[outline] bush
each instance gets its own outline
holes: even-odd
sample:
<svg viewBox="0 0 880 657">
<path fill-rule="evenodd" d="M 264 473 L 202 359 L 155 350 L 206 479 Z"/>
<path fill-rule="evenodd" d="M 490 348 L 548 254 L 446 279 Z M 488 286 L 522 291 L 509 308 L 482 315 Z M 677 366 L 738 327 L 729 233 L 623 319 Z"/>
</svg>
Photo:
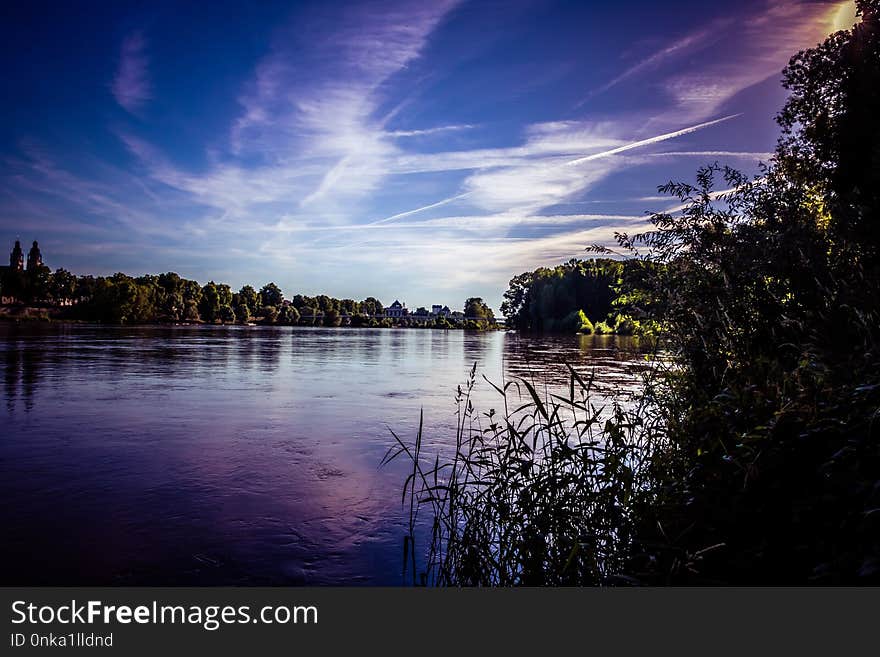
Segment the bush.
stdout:
<svg viewBox="0 0 880 657">
<path fill-rule="evenodd" d="M 629 316 L 625 315 L 619 317 L 615 330 L 616 335 L 628 336 L 635 335 L 639 330 L 639 324 Z"/>
<path fill-rule="evenodd" d="M 561 330 L 567 333 L 576 333 L 591 334 L 594 329 L 593 325 L 586 315 L 582 310 L 577 310 L 572 312 L 563 319 L 560 324 Z"/>
</svg>

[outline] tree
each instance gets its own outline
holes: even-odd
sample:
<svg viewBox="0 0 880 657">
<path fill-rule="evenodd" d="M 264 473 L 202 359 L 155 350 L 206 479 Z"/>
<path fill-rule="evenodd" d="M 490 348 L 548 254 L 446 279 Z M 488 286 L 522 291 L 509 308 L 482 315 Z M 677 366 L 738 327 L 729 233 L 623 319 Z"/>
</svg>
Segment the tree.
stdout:
<svg viewBox="0 0 880 657">
<path fill-rule="evenodd" d="M 300 320 L 300 312 L 291 304 L 285 304 L 280 307 L 277 321 L 282 324 L 289 325 L 296 325 Z"/>
<path fill-rule="evenodd" d="M 854 273 L 864 270 L 866 280 L 880 281 L 880 122 L 876 119 L 880 112 L 880 9 L 878 0 L 858 0 L 856 4 L 862 21 L 851 30 L 837 32 L 818 46 L 795 55 L 783 73 L 783 83 L 791 95 L 777 118 L 783 132 L 777 151 L 776 178 L 791 181 L 812 193 L 814 203 L 823 209 L 820 225 L 835 256 L 830 265 L 834 276 L 851 280 Z M 874 308 L 880 306 L 880 296 L 876 285 L 861 290 L 849 285 L 860 300 L 850 299 L 857 304 L 871 297 Z"/>
<path fill-rule="evenodd" d="M 233 309 L 230 305 L 224 305 L 220 307 L 219 318 L 225 323 L 233 323 L 237 320 L 236 315 Z"/>
<path fill-rule="evenodd" d="M 304 325 L 312 325 L 315 321 L 315 317 L 318 313 L 317 309 L 313 306 L 304 306 L 300 308 L 300 323 Z"/>
<path fill-rule="evenodd" d="M 504 293 L 501 308 L 501 313 L 506 319 L 509 326 L 516 328 L 521 322 L 520 316 L 523 312 L 527 305 L 528 293 L 533 281 L 533 272 L 526 272 L 515 276 L 509 282 L 508 290 Z"/>
<path fill-rule="evenodd" d="M 240 323 L 245 324 L 249 322 L 251 318 L 250 311 L 249 307 L 244 303 L 239 303 L 235 305 L 234 304 L 233 309 L 235 314 L 236 320 Z"/>
<path fill-rule="evenodd" d="M 593 258 L 588 260 L 573 259 L 552 269 L 542 267 L 519 275 L 511 279 L 508 289 L 505 293 L 502 308 L 508 326 L 519 329 L 550 332 L 562 329 L 565 318 L 582 309 L 587 316 L 599 319 L 606 318 L 615 308 L 615 304 L 620 300 L 619 289 L 624 267 L 621 262 L 605 258 Z"/>
<path fill-rule="evenodd" d="M 652 216 L 654 229 L 639 236 L 620 236 L 621 247 L 653 266 L 653 275 L 640 279 L 650 318 L 663 325 L 663 344 L 673 364 L 652 388 L 663 432 L 661 448 L 651 458 L 652 477 L 659 483 L 639 504 L 639 545 L 665 545 L 645 558 L 634 557 L 634 570 L 652 573 L 662 582 L 866 583 L 880 580 L 876 521 L 866 521 L 877 509 L 880 471 L 875 411 L 880 405 L 880 254 L 878 250 L 878 104 L 880 56 L 877 1 L 858 1 L 863 20 L 852 32 L 837 32 L 818 47 L 795 55 L 783 76 L 791 95 L 778 118 L 783 131 L 774 160 L 763 176 L 751 180 L 733 170 L 715 165 L 699 170 L 695 183 L 670 183 L 660 188 L 681 200 L 682 212 Z M 701 554 L 685 567 L 681 557 Z M 717 189 L 733 190 L 718 198 Z"/>
<path fill-rule="evenodd" d="M 267 306 L 280 307 L 284 300 L 283 294 L 281 290 L 274 282 L 270 282 L 263 287 L 259 293 L 261 306 Z"/>
<path fill-rule="evenodd" d="M 49 286 L 50 294 L 53 300 L 60 303 L 64 303 L 74 298 L 77 283 L 76 277 L 65 269 L 59 268 L 52 274 Z"/>
<path fill-rule="evenodd" d="M 179 275 L 173 272 L 161 274 L 157 277 L 157 285 L 161 292 L 160 301 L 158 305 L 158 311 L 161 317 L 172 321 L 176 321 L 182 319 L 184 314 L 186 303 L 183 292 L 184 290 L 184 282 Z"/>
<path fill-rule="evenodd" d="M 249 285 L 245 285 L 238 291 L 239 299 L 239 303 L 247 307 L 249 315 L 253 315 L 260 307 L 260 296 L 254 288 Z"/>
<path fill-rule="evenodd" d="M 576 310 L 565 317 L 561 323 L 560 329 L 565 332 L 570 333 L 584 333 L 589 334 L 593 332 L 594 328 L 592 323 L 585 314 L 583 310 Z"/>
<path fill-rule="evenodd" d="M 476 321 L 489 324 L 494 323 L 494 315 L 492 310 L 485 303 L 482 298 L 477 297 L 467 299 L 464 306 L 465 319 L 472 319 Z"/>
<path fill-rule="evenodd" d="M 221 300 L 219 291 L 215 283 L 211 281 L 201 288 L 201 298 L 198 308 L 202 320 L 206 322 L 212 323 L 220 317 Z"/>
<path fill-rule="evenodd" d="M 384 312 L 384 308 L 380 301 L 373 297 L 368 297 L 361 302 L 361 312 L 367 315 L 372 316 L 382 315 Z"/>
</svg>

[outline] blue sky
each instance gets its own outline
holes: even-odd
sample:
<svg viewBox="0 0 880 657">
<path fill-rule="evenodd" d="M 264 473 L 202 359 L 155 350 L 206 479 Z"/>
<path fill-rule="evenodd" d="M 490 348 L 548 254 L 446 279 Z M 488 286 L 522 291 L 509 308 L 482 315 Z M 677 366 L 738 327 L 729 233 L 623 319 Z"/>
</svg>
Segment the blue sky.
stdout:
<svg viewBox="0 0 880 657">
<path fill-rule="evenodd" d="M 0 240 L 39 240 L 48 265 L 84 274 L 176 272 L 195 279 L 259 285 L 273 280 L 287 292 L 406 301 L 411 307 L 441 303 L 458 308 L 467 296 L 483 296 L 497 309 L 508 279 L 521 271 L 563 262 L 593 243 L 612 244 L 614 231 L 644 227 L 646 211 L 664 210 L 675 204 L 656 195 L 657 186 L 671 179 L 691 180 L 697 167 L 717 160 L 751 172 L 772 150 L 778 133 L 772 118 L 784 100 L 778 74 L 792 54 L 853 23 L 853 3 L 793 1 L 625 3 L 444 0 L 413 2 L 21 3 L 7 12 L 1 30 L 3 97 L 0 125 Z"/>
</svg>

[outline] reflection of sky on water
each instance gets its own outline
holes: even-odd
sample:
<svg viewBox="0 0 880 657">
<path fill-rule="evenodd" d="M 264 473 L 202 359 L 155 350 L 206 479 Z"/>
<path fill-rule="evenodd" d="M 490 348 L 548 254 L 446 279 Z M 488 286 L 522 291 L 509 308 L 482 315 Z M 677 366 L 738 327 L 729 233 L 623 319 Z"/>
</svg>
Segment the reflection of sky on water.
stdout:
<svg viewBox="0 0 880 657">
<path fill-rule="evenodd" d="M 600 386 L 632 382 L 613 337 L 534 338 L 511 334 L 421 330 L 365 330 L 214 327 L 102 328 L 79 326 L 0 327 L 0 357 L 3 385 L 0 494 L 4 500 L 0 517 L 7 537 L 0 549 L 1 584 L 150 583 L 336 584 L 355 583 L 398 584 L 403 522 L 400 493 L 404 464 L 376 467 L 391 441 L 389 426 L 405 438 L 415 436 L 420 408 L 424 408 L 426 450 L 447 446 L 454 436 L 455 390 L 474 362 L 493 382 L 525 375 L 540 385 L 566 385 L 565 360 L 585 372 L 595 367 Z M 480 412 L 499 405 L 498 395 L 480 380 L 474 398 Z"/>
</svg>

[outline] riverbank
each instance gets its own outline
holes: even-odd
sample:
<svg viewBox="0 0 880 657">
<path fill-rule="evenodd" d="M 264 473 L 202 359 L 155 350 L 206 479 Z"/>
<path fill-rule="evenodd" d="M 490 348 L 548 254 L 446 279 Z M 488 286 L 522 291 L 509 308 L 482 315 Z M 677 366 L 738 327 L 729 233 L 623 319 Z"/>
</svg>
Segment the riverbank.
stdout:
<svg viewBox="0 0 880 657">
<path fill-rule="evenodd" d="M 7 305 L 0 307 L 0 321 L 13 322 L 41 322 L 100 325 L 109 326 L 115 325 L 136 326 L 288 326 L 355 329 L 368 328 L 387 328 L 460 330 L 484 332 L 509 330 L 505 326 L 497 323 L 485 325 L 473 320 L 463 321 L 446 321 L 442 324 L 432 321 L 424 321 L 417 318 L 393 318 L 373 319 L 366 323 L 348 321 L 343 316 L 338 323 L 325 324 L 318 315 L 315 319 L 292 323 L 276 321 L 272 322 L 260 317 L 248 322 L 226 322 L 218 320 L 213 322 L 198 320 L 180 321 L 155 319 L 144 322 L 105 323 L 77 318 L 72 307 L 51 307 L 39 306 Z"/>
</svg>

